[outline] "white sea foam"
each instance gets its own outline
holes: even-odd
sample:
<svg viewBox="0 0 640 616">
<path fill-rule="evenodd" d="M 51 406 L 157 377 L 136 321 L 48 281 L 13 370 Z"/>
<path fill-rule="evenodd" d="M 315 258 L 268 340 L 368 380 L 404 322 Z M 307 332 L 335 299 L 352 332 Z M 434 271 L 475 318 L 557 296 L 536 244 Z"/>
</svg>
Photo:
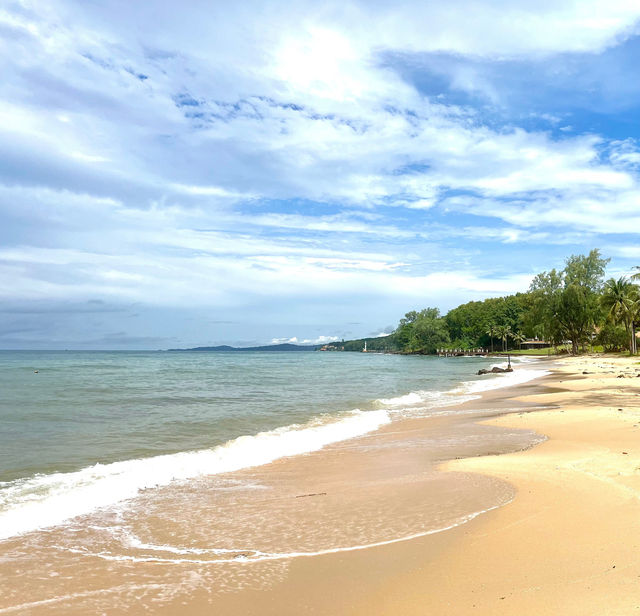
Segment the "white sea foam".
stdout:
<svg viewBox="0 0 640 616">
<path fill-rule="evenodd" d="M 427 402 L 438 402 L 447 392 L 433 391 L 426 391 L 420 390 L 396 397 L 378 399 L 378 403 L 388 407 L 406 407 L 416 405 L 421 405 Z"/>
<path fill-rule="evenodd" d="M 377 401 L 380 403 L 389 406 L 402 406 L 421 403 L 424 401 L 424 395 L 429 392 L 417 391 L 419 392 L 412 392 L 405 395 L 400 396 L 392 398 L 383 398 Z"/>
<path fill-rule="evenodd" d="M 455 390 L 464 393 L 478 393 L 525 383 L 549 374 L 549 371 L 539 369 L 519 368 L 510 373 L 500 373 L 495 376 L 479 380 L 466 382 L 460 387 Z"/>
<path fill-rule="evenodd" d="M 433 414 L 433 410 L 460 404 L 477 398 L 478 396 L 474 394 L 466 394 L 463 392 L 455 390 L 449 391 L 422 391 L 412 392 L 406 395 L 393 398 L 377 400 L 377 403 L 382 405 L 389 411 L 392 416 L 398 415 L 404 417 L 420 417 Z"/>
<path fill-rule="evenodd" d="M 460 404 L 478 398 L 481 392 L 508 387 L 525 383 L 548 374 L 546 370 L 535 368 L 518 368 L 510 373 L 501 373 L 485 375 L 481 379 L 464 382 L 459 386 L 447 391 L 415 391 L 401 396 L 390 398 L 384 398 L 377 400 L 378 404 L 382 405 L 391 412 L 411 415 L 420 414 L 426 410 Z M 538 360 L 530 358 L 515 358 L 512 364 L 531 364 Z M 507 368 L 507 361 L 502 364 L 494 364 L 490 367 Z"/>
<path fill-rule="evenodd" d="M 369 543 L 346 546 L 338 546 L 315 551 L 299 552 L 266 552 L 249 548 L 239 549 L 217 548 L 191 548 L 143 543 L 132 537 L 128 538 L 127 543 L 129 547 L 143 551 L 157 552 L 158 555 L 146 555 L 124 554 L 108 552 L 89 552 L 84 549 L 59 547 L 70 552 L 85 555 L 89 554 L 110 561 L 149 562 L 168 564 L 219 564 L 235 562 L 253 563 L 257 562 L 286 560 L 298 558 L 312 557 L 344 552 L 358 551 L 393 544 L 443 532 L 460 526 L 484 514 L 503 506 L 512 500 L 508 501 L 465 515 L 445 526 L 419 531 L 415 533 Z"/>
<path fill-rule="evenodd" d="M 10 482 L 0 489 L 0 540 L 31 531 L 58 525 L 72 518 L 135 497 L 140 490 L 167 485 L 174 481 L 227 472 L 266 464 L 280 458 L 316 451 L 332 443 L 356 437 L 375 430 L 390 421 L 389 415 L 385 410 L 361 411 L 356 409 L 337 420 L 323 421 L 318 419 L 303 426 L 293 425 L 250 436 L 242 436 L 215 448 L 91 466 L 75 472 L 42 475 Z"/>
</svg>

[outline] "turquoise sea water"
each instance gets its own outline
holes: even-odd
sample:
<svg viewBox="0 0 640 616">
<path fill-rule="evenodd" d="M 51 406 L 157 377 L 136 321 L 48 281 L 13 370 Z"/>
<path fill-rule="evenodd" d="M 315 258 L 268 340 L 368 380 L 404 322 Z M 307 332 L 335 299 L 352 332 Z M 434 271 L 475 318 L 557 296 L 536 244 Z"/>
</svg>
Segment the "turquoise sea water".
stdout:
<svg viewBox="0 0 640 616">
<path fill-rule="evenodd" d="M 0 538 L 61 522 L 76 515 L 135 496 L 141 489 L 262 464 L 281 457 L 317 450 L 330 443 L 361 435 L 401 417 L 427 415 L 435 408 L 479 390 L 506 384 L 510 376 L 475 377 L 477 370 L 496 361 L 483 358 L 444 358 L 353 353 L 323 353 L 249 352 L 243 353 L 139 352 L 0 352 L 0 527 Z M 519 380 L 537 377 L 536 370 L 517 370 Z"/>
<path fill-rule="evenodd" d="M 396 397 L 417 390 L 447 390 L 471 375 L 484 360 L 459 358 L 443 359 L 350 353 L 317 353 L 256 352 L 236 353 L 93 352 L 0 352 L 0 480 L 6 481 L 39 473 L 76 470 L 87 465 L 213 447 L 234 438 L 303 422 L 321 414 L 380 408 L 375 399 Z"/>
</svg>

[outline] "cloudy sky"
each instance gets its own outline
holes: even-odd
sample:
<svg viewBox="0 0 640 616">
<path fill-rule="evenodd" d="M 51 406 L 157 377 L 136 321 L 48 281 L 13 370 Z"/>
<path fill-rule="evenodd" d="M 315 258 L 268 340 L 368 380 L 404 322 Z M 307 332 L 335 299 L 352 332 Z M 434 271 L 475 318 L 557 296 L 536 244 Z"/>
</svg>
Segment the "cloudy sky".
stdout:
<svg viewBox="0 0 640 616">
<path fill-rule="evenodd" d="M 7 1 L 0 8 L 0 348 L 162 348 L 211 344 L 251 344 L 292 339 L 311 342 L 378 334 L 392 327 L 406 311 L 434 305 L 445 311 L 461 302 L 525 290 L 534 273 L 562 265 L 565 257 L 597 247 L 611 259 L 609 274 L 619 275 L 640 264 L 640 2 L 620 0 L 297 1 L 64 1 Z"/>
</svg>

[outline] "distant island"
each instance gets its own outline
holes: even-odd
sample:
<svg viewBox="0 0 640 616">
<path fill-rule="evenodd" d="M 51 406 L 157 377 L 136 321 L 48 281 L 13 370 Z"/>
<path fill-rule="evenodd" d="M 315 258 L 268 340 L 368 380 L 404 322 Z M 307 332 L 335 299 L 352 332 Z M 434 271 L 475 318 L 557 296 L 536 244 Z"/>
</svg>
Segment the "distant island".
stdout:
<svg viewBox="0 0 640 616">
<path fill-rule="evenodd" d="M 168 349 L 169 352 L 237 352 L 260 351 L 285 351 L 298 352 L 315 351 L 319 349 L 320 345 L 297 345 L 289 343 L 249 347 L 235 347 L 227 345 L 215 346 L 206 346 L 183 349 Z"/>
</svg>

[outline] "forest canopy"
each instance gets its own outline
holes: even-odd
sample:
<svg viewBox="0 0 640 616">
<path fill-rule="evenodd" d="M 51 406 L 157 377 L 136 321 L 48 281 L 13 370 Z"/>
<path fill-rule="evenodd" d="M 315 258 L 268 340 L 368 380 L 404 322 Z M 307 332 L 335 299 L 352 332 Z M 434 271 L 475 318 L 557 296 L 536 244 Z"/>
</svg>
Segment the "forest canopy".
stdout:
<svg viewBox="0 0 640 616">
<path fill-rule="evenodd" d="M 640 278 L 640 272 L 629 279 L 625 278 L 604 280 L 608 260 L 595 248 L 586 255 L 573 255 L 566 259 L 563 269 L 542 272 L 535 276 L 528 290 L 514 295 L 469 302 L 458 306 L 442 316 L 438 308 L 431 307 L 407 312 L 392 334 L 380 337 L 332 343 L 324 348 L 330 350 L 361 351 L 367 342 L 367 350 L 409 353 L 431 354 L 440 349 L 476 349 L 505 350 L 517 348 L 526 340 L 535 339 L 553 346 L 568 345 L 574 354 L 596 343 L 609 351 L 627 349 L 632 353 L 636 352 L 635 330 L 640 320 L 640 292 L 634 280 Z"/>
</svg>

